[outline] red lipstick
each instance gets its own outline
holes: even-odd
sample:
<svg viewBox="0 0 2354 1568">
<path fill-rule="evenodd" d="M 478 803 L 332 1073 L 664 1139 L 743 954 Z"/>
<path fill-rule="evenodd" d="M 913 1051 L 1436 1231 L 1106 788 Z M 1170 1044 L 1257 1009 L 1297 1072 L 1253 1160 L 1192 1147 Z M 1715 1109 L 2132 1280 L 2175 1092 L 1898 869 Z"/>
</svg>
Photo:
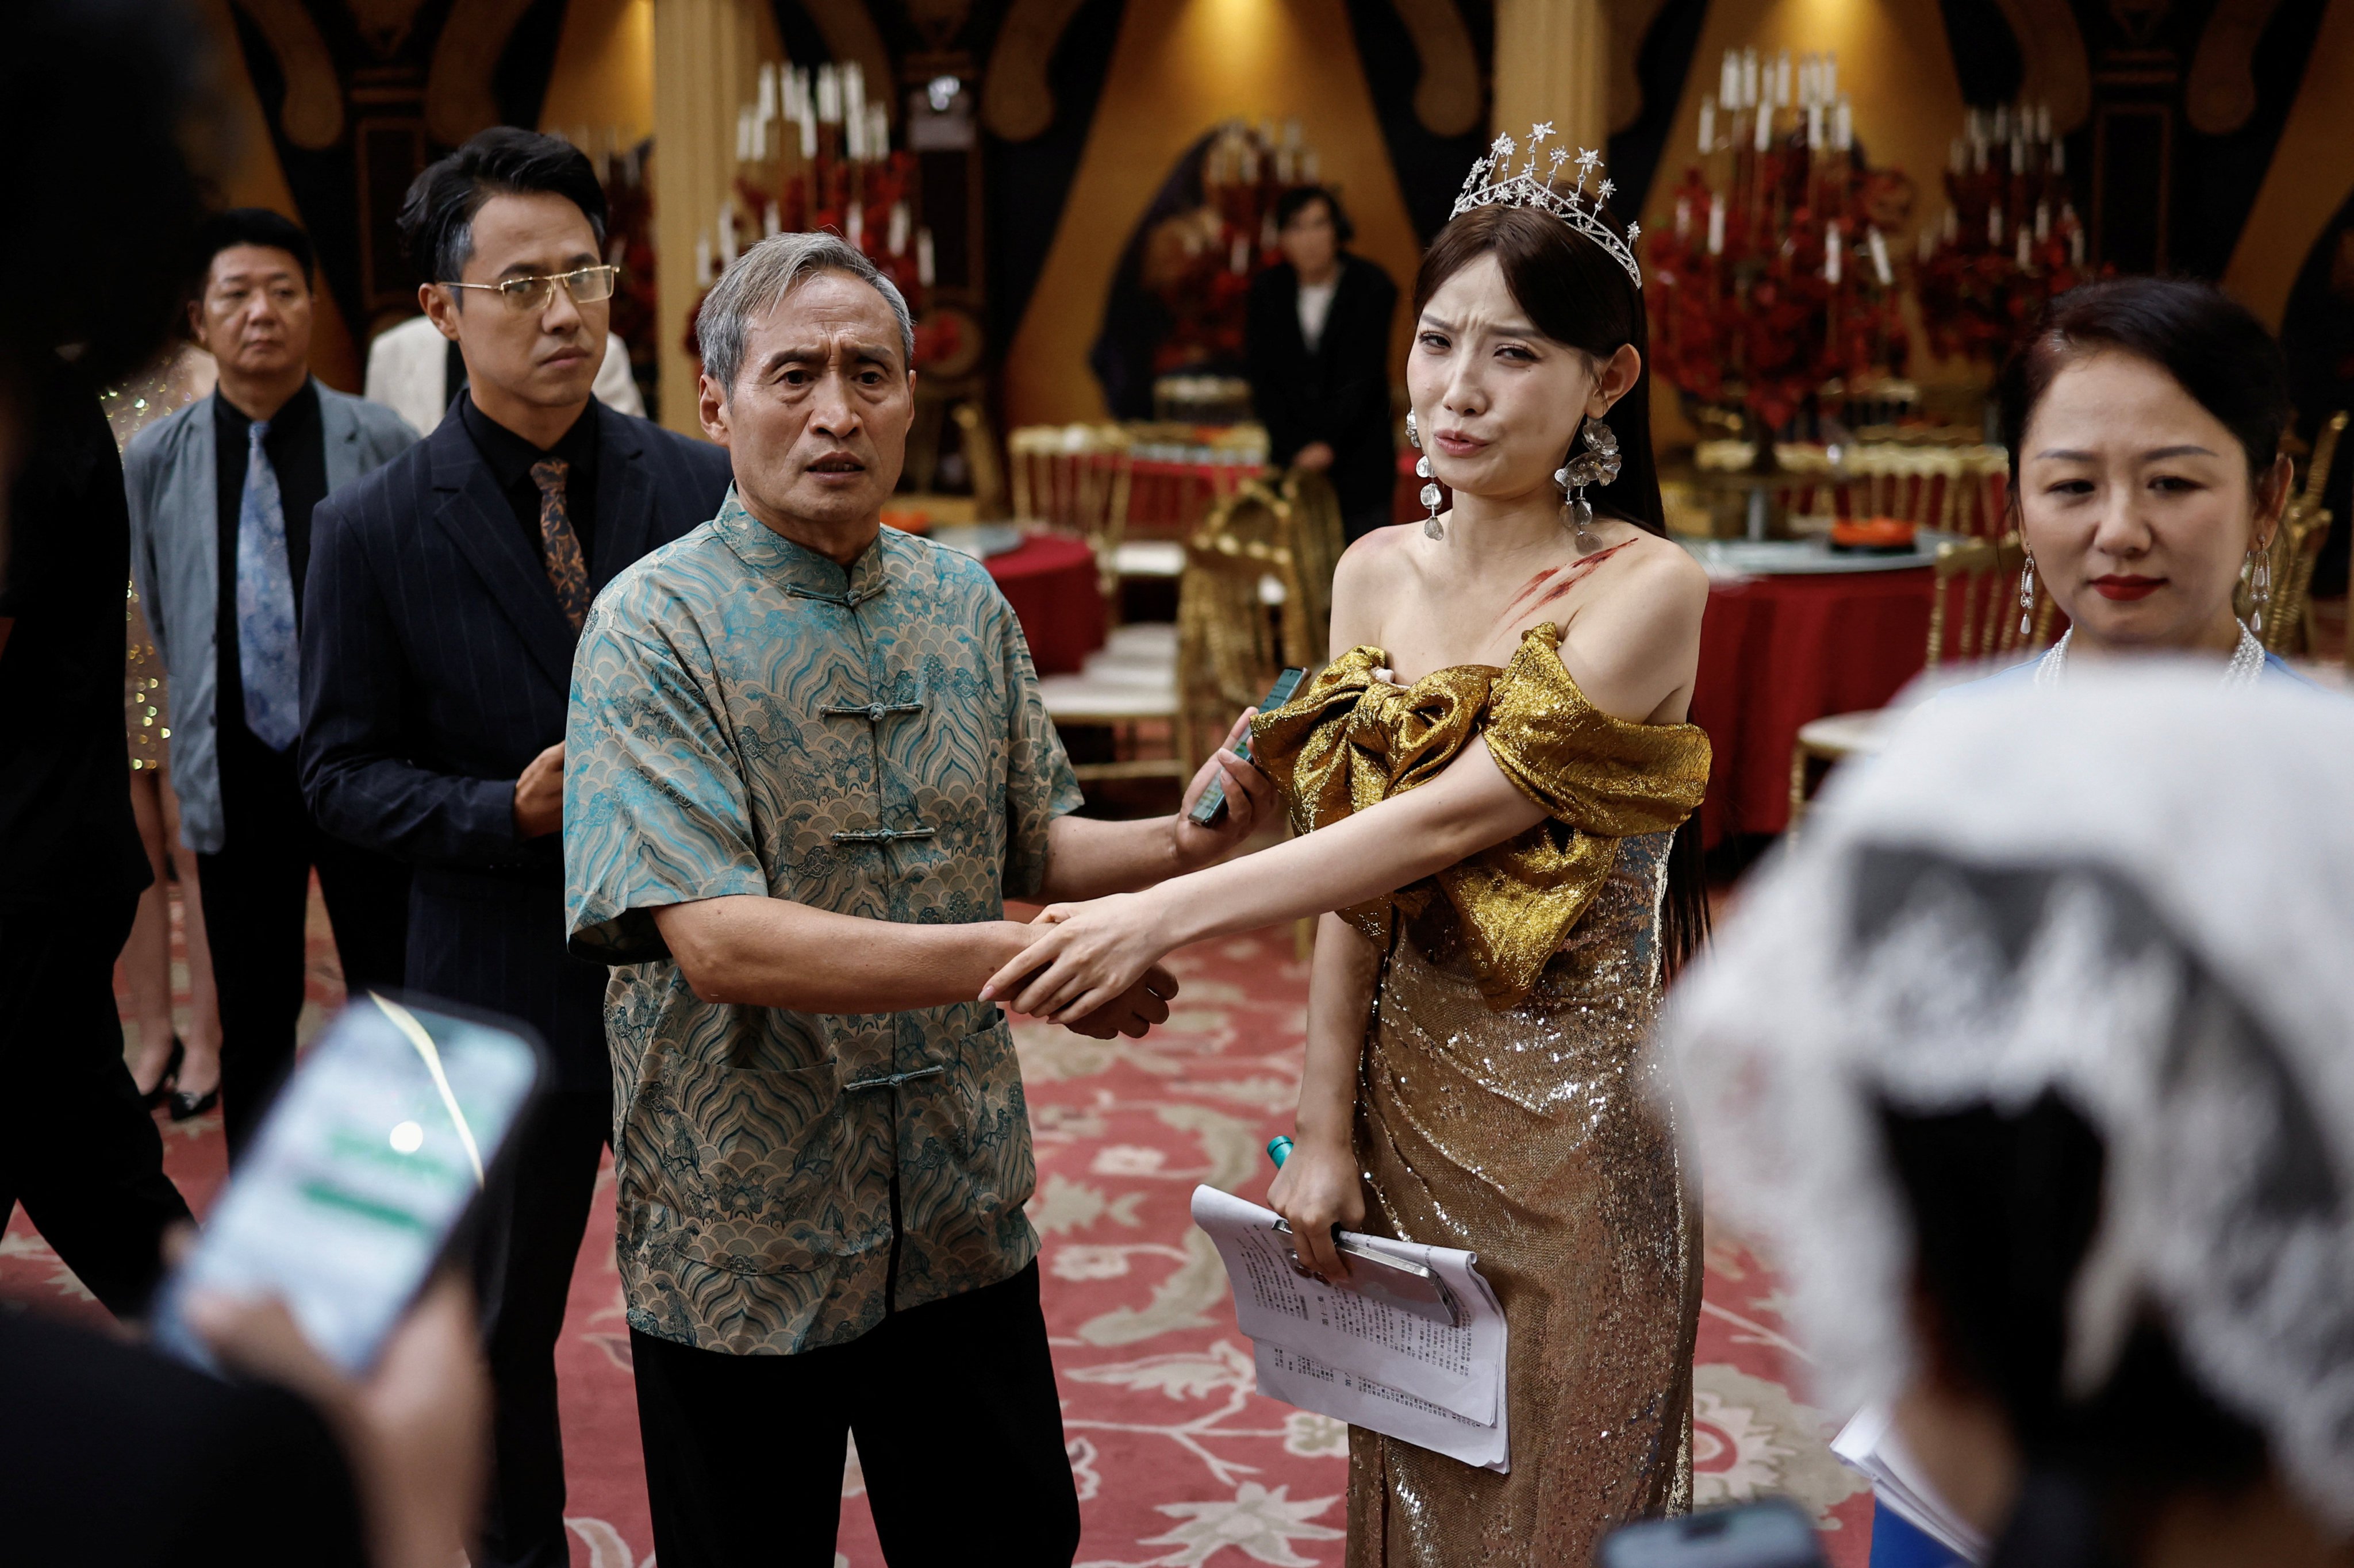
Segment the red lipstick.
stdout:
<svg viewBox="0 0 2354 1568">
<path fill-rule="evenodd" d="M 2115 601 L 2136 601 L 2146 598 L 2166 585 L 2166 578 L 2112 574 L 2094 579 L 2092 585 L 2104 598 Z"/>
</svg>

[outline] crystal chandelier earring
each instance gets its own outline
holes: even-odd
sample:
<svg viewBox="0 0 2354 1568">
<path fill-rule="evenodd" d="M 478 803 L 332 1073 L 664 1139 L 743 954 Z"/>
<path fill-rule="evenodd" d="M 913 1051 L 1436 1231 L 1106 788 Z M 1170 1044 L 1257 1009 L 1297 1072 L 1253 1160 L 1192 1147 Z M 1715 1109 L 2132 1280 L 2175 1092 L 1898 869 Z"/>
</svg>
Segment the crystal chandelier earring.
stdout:
<svg viewBox="0 0 2354 1568">
<path fill-rule="evenodd" d="M 1584 493 L 1589 485 L 1607 485 L 1617 480 L 1623 465 L 1621 453 L 1614 431 L 1598 418 L 1588 418 L 1581 434 L 1586 450 L 1565 463 L 1553 477 L 1564 493 L 1564 516 L 1580 550 L 1589 546 L 1588 530 L 1593 519 L 1593 508 Z"/>
<path fill-rule="evenodd" d="M 1444 540 L 1445 529 L 1437 515 L 1442 493 L 1433 476 L 1433 470 L 1426 455 L 1417 459 L 1415 472 L 1425 482 L 1418 497 L 1429 511 L 1424 525 L 1425 535 L 1434 540 Z M 1422 445 L 1415 415 L 1410 409 L 1405 417 L 1405 432 L 1410 446 L 1419 452 Z"/>
<path fill-rule="evenodd" d="M 2019 602 L 2020 610 L 2020 635 L 2023 640 L 2031 635 L 2031 617 L 2034 597 L 2034 584 L 2035 569 L 2031 556 L 2024 558 L 2020 582 Z"/>
<path fill-rule="evenodd" d="M 2269 549 L 2261 546 L 2250 551 L 2248 565 L 2251 610 L 2249 631 L 2260 638 L 2264 630 L 2265 613 L 2270 602 L 2272 592 Z"/>
</svg>

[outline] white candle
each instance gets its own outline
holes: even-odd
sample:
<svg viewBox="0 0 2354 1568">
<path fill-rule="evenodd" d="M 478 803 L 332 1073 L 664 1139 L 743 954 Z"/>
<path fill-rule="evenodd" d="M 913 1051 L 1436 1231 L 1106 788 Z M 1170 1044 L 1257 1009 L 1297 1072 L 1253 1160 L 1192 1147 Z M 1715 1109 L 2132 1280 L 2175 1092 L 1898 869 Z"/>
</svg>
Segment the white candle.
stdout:
<svg viewBox="0 0 2354 1568">
<path fill-rule="evenodd" d="M 888 253 L 895 258 L 905 254 L 909 235 L 909 213 L 906 202 L 894 202 L 890 210 L 886 246 Z"/>
<path fill-rule="evenodd" d="M 1771 104 L 1761 102 L 1755 111 L 1755 121 L 1754 151 L 1762 154 L 1767 150 L 1772 142 L 1774 112 Z"/>
<path fill-rule="evenodd" d="M 1686 197 L 1679 197 L 1675 205 L 1675 233 L 1679 241 L 1686 240 L 1689 237 L 1691 217 L 1691 201 Z"/>
<path fill-rule="evenodd" d="M 803 113 L 799 121 L 801 158 L 805 162 L 813 161 L 817 154 L 817 121 L 812 105 L 805 101 L 803 105 Z"/>
<path fill-rule="evenodd" d="M 1720 72 L 1720 81 L 1717 98 L 1729 111 L 1739 107 L 1741 96 L 1741 77 L 1737 53 L 1729 48 L 1724 51 Z"/>
<path fill-rule="evenodd" d="M 1840 153 L 1849 152 L 1852 146 L 1852 125 L 1850 102 L 1842 97 L 1837 102 L 1834 118 L 1833 144 L 1834 150 Z"/>
<path fill-rule="evenodd" d="M 695 243 L 695 274 L 698 287 L 708 287 L 713 281 L 713 260 L 710 238 L 705 235 L 698 235 Z"/>
<path fill-rule="evenodd" d="M 866 105 L 866 97 L 862 67 L 854 61 L 844 63 L 838 67 L 838 75 L 842 83 L 843 111 L 845 120 L 863 120 Z"/>
<path fill-rule="evenodd" d="M 2065 163 L 2064 142 L 2055 136 L 2050 143 L 2051 158 L 2050 163 L 2051 172 L 2056 175 L 2065 174 Z"/>
<path fill-rule="evenodd" d="M 1994 111 L 1992 140 L 1999 141 L 2010 139 L 2009 127 L 2009 110 L 2008 105 L 1998 105 Z"/>
<path fill-rule="evenodd" d="M 2022 270 L 2028 270 L 2031 264 L 2031 234 L 2025 227 L 2021 227 L 2016 235 L 2016 265 Z"/>
<path fill-rule="evenodd" d="M 846 240 L 854 249 L 864 250 L 864 219 L 863 206 L 854 199 L 849 206 L 846 220 Z"/>
<path fill-rule="evenodd" d="M 1835 287 L 1840 283 L 1842 275 L 1842 241 L 1841 226 L 1836 219 L 1826 225 L 1824 269 L 1824 278 L 1827 283 Z"/>
<path fill-rule="evenodd" d="M 1916 231 L 1916 249 L 1918 261 L 1925 265 L 1932 260 L 1936 248 L 1935 231 L 1929 226 L 1925 225 Z"/>
<path fill-rule="evenodd" d="M 736 162 L 739 164 L 749 161 L 753 155 L 751 148 L 752 124 L 752 109 L 747 107 L 739 109 L 736 124 L 734 154 Z"/>
<path fill-rule="evenodd" d="M 1711 256 L 1722 256 L 1724 247 L 1725 215 L 1722 198 L 1712 193 L 1708 228 L 1708 251 Z"/>
<path fill-rule="evenodd" d="M 760 68 L 758 79 L 757 113 L 764 121 L 776 113 L 778 107 L 778 87 L 776 68 L 773 62 L 764 62 Z"/>
<path fill-rule="evenodd" d="M 2002 246 L 2004 236 L 2004 222 L 2002 209 L 1998 206 L 1990 206 L 1988 209 L 1988 239 L 1990 247 L 1998 249 Z"/>
<path fill-rule="evenodd" d="M 916 239 L 917 273 L 919 284 L 928 289 L 933 285 L 935 277 L 935 254 L 933 235 L 928 227 L 917 229 Z"/>
<path fill-rule="evenodd" d="M 1867 228 L 1867 246 L 1876 279 L 1882 288 L 1893 287 L 1893 270 L 1887 246 L 1883 236 L 1876 227 Z"/>
<path fill-rule="evenodd" d="M 834 67 L 827 63 L 817 68 L 815 79 L 817 116 L 823 123 L 839 123 L 842 119 L 842 101 L 840 79 Z"/>
<path fill-rule="evenodd" d="M 1741 105 L 1745 108 L 1755 108 L 1759 101 L 1759 62 L 1755 49 L 1744 49 L 1741 60 Z"/>
<path fill-rule="evenodd" d="M 1824 121 L 1822 105 L 1819 102 L 1809 102 L 1806 105 L 1807 125 L 1807 143 L 1810 151 L 1821 149 L 1824 140 Z"/>
<path fill-rule="evenodd" d="M 1835 51 L 1826 51 L 1820 56 L 1819 84 L 1823 97 L 1827 100 L 1836 100 L 1838 96 L 1837 86 L 1837 67 Z"/>
<path fill-rule="evenodd" d="M 1776 87 L 1775 103 L 1776 107 L 1788 107 L 1793 103 L 1792 77 L 1792 60 L 1788 50 L 1783 50 L 1778 57 L 1775 72 Z"/>
<path fill-rule="evenodd" d="M 878 102 L 869 105 L 867 110 L 868 124 L 866 141 L 870 158 L 879 161 L 888 158 L 890 151 L 889 132 L 887 113 L 884 106 Z"/>
<path fill-rule="evenodd" d="M 718 215 L 716 228 L 718 258 L 722 268 L 731 267 L 737 259 L 736 231 L 731 201 L 723 200 Z"/>
<path fill-rule="evenodd" d="M 2047 239 L 2050 232 L 2050 209 L 2047 202 L 2039 202 L 2035 207 L 2034 238 L 2040 243 Z"/>
<path fill-rule="evenodd" d="M 1715 103 L 1713 100 L 1704 98 L 1700 105 L 1698 140 L 1700 152 L 1703 156 L 1712 152 L 1715 136 Z"/>
<path fill-rule="evenodd" d="M 763 238 L 773 237 L 781 231 L 781 214 L 777 203 L 771 200 L 765 205 L 762 217 Z"/>
<path fill-rule="evenodd" d="M 848 114 L 846 104 L 843 121 L 843 153 L 854 163 L 865 161 L 867 155 L 864 143 L 865 122 L 864 114 Z"/>
</svg>

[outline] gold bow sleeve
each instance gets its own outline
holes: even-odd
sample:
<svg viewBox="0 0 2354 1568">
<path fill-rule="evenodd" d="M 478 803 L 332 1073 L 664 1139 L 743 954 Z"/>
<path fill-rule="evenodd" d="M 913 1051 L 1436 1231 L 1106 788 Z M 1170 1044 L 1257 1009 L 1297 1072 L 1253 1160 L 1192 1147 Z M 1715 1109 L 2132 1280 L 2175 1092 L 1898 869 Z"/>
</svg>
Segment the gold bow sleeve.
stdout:
<svg viewBox="0 0 2354 1568">
<path fill-rule="evenodd" d="M 1309 832 L 1435 778 L 1479 734 L 1505 776 L 1547 811 L 1549 821 L 1408 887 L 1341 913 L 1377 943 L 1386 945 L 1394 920 L 1414 917 L 1442 894 L 1459 919 L 1466 952 L 1491 1007 L 1507 1007 L 1525 996 L 1610 874 L 1621 837 L 1674 829 L 1698 806 L 1706 787 L 1709 743 L 1696 726 L 1628 724 L 1593 708 L 1560 662 L 1555 627 L 1531 628 L 1506 670 L 1470 664 L 1437 671 L 1405 689 L 1374 681 L 1387 655 L 1372 646 L 1351 649 L 1289 703 L 1253 721 L 1253 755 L 1283 794 L 1295 832 Z"/>
</svg>

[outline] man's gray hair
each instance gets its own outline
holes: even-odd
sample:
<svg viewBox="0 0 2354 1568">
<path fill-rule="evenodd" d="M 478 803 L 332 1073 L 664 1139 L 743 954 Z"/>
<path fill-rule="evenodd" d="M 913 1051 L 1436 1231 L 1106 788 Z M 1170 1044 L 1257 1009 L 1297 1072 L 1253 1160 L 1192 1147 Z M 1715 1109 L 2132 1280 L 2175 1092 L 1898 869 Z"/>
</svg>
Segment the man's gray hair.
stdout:
<svg viewBox="0 0 2354 1568">
<path fill-rule="evenodd" d="M 875 287 L 890 307 L 900 329 L 904 366 L 912 366 L 915 324 L 906 299 L 888 277 L 863 252 L 830 232 L 777 234 L 763 239 L 744 253 L 723 273 L 705 301 L 697 320 L 697 336 L 705 373 L 730 397 L 744 358 L 751 320 L 775 308 L 795 288 L 821 271 L 841 270 Z"/>
</svg>

